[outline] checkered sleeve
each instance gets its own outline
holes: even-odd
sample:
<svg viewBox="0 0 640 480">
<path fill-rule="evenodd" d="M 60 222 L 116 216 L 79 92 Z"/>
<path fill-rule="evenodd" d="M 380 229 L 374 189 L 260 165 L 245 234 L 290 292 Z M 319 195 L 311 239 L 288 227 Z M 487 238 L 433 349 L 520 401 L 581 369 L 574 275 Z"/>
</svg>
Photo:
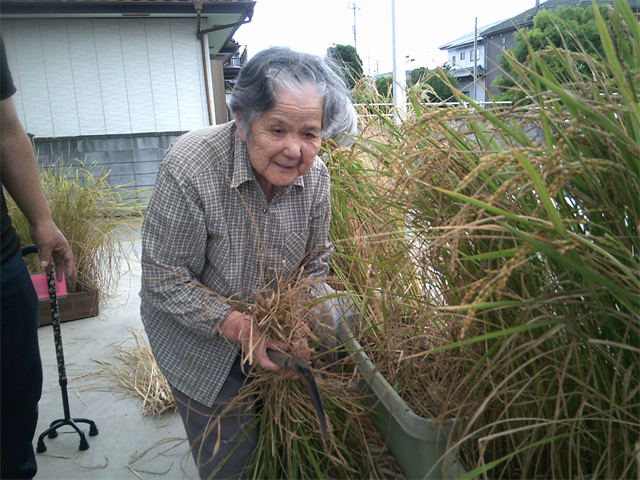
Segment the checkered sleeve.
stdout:
<svg viewBox="0 0 640 480">
<path fill-rule="evenodd" d="M 174 319 L 193 332 L 205 338 L 211 338 L 217 335 L 217 327 L 226 317 L 230 311 L 229 305 L 201 284 L 199 280 L 205 267 L 207 232 L 204 207 L 195 190 L 188 184 L 178 181 L 172 171 L 170 164 L 164 163 L 158 175 L 153 196 L 146 213 L 142 236 L 143 240 L 142 266 L 143 272 L 143 287 L 148 307 L 160 314 Z"/>
</svg>

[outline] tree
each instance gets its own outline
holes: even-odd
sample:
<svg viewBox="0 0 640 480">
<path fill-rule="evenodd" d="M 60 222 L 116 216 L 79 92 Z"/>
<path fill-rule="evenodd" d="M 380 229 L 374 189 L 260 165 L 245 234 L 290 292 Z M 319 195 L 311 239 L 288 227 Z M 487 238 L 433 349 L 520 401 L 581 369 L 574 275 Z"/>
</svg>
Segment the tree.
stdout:
<svg viewBox="0 0 640 480">
<path fill-rule="evenodd" d="M 450 73 L 451 67 L 446 63 L 439 68 L 431 70 L 427 68 L 423 67 L 418 68 L 411 71 L 407 83 L 409 87 L 420 91 L 421 100 L 431 103 L 435 103 L 452 100 L 453 95 L 449 84 L 456 88 L 459 84 L 457 79 Z"/>
<path fill-rule="evenodd" d="M 534 51 L 539 52 L 550 46 L 565 49 L 571 52 L 578 52 L 583 51 L 593 58 L 597 58 L 604 54 L 601 41 L 595 21 L 593 8 L 569 7 L 560 7 L 553 11 L 542 9 L 534 18 L 534 25 L 532 29 L 519 32 L 514 35 L 515 45 L 506 53 L 513 56 L 520 63 L 527 62 L 529 45 Z M 512 88 L 521 80 L 514 73 L 505 55 L 499 56 L 501 68 L 505 74 L 497 78 L 493 83 L 501 93 L 499 100 L 517 101 L 523 98 L 523 93 Z M 554 60 L 552 55 L 547 55 L 545 63 L 556 73 L 563 73 Z M 602 17 L 607 21 L 608 17 L 603 6 L 598 6 Z M 586 63 L 582 63 L 581 68 L 588 68 Z"/>
<path fill-rule="evenodd" d="M 334 46 L 327 49 L 327 56 L 336 62 L 344 71 L 345 77 L 348 87 L 352 89 L 355 85 L 363 76 L 363 66 L 362 61 L 355 48 L 349 45 L 334 44 Z"/>
<path fill-rule="evenodd" d="M 393 80 L 391 76 L 385 76 L 379 77 L 375 80 L 375 85 L 376 89 L 381 97 L 386 98 L 390 96 L 392 90 L 392 86 Z"/>
</svg>

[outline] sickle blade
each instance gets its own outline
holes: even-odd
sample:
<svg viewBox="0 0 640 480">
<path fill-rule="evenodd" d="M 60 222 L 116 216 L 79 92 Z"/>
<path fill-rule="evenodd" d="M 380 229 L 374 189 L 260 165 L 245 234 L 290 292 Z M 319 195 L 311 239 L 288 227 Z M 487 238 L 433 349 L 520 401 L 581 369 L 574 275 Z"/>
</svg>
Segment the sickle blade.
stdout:
<svg viewBox="0 0 640 480">
<path fill-rule="evenodd" d="M 326 418 L 324 407 L 322 401 L 316 382 L 311 369 L 308 364 L 298 357 L 292 356 L 288 354 L 270 349 L 267 349 L 267 354 L 272 362 L 281 367 L 296 373 L 304 382 L 311 399 L 312 404 L 316 412 L 321 428 L 323 443 L 327 444 L 328 440 L 328 436 Z"/>
</svg>

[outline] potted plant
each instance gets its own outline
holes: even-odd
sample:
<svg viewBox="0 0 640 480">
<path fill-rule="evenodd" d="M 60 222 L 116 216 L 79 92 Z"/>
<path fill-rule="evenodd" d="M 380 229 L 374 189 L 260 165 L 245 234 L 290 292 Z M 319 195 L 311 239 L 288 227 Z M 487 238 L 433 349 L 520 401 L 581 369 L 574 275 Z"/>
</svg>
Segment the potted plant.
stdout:
<svg viewBox="0 0 640 480">
<path fill-rule="evenodd" d="M 112 293 L 120 273 L 118 250 L 120 245 L 116 232 L 117 228 L 124 225 L 137 225 L 141 223 L 142 204 L 139 200 L 141 191 L 127 190 L 125 186 L 109 186 L 109 171 L 76 159 L 66 161 L 63 154 L 56 164 L 41 167 L 41 182 L 52 213 L 53 220 L 66 237 L 74 254 L 77 273 L 75 281 L 66 280 L 68 295 L 59 299 L 61 322 L 94 316 L 99 313 L 100 300 Z M 12 220 L 23 246 L 32 244 L 28 223 L 11 198 L 7 197 L 8 207 Z M 47 301 L 40 304 L 40 325 L 51 323 L 51 313 Z M 35 255 L 24 258 L 32 275 L 42 273 Z"/>
</svg>

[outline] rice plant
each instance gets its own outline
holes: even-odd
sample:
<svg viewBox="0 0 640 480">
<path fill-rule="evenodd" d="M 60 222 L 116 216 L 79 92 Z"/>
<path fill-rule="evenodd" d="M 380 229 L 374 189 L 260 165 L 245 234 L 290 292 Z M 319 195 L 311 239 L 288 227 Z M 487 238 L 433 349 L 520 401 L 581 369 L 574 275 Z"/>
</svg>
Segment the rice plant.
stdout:
<svg viewBox="0 0 640 480">
<path fill-rule="evenodd" d="M 109 171 L 103 168 L 96 172 L 97 167 L 78 160 L 65 161 L 62 155 L 57 164 L 40 168 L 41 183 L 55 223 L 67 239 L 74 254 L 77 273 L 75 281 L 67 280 L 67 289 L 69 293 L 93 290 L 98 290 L 103 297 L 108 296 L 112 291 L 120 274 L 118 253 L 119 243 L 115 231 L 120 226 L 141 224 L 143 205 L 138 201 L 143 190 L 129 190 L 120 186 L 112 187 L 108 182 Z M 29 224 L 12 200 L 7 198 L 8 206 L 12 220 L 23 246 L 32 244 L 29 232 Z M 40 273 L 40 268 L 34 255 L 26 260 L 31 273 Z"/>
<path fill-rule="evenodd" d="M 379 146 L 362 139 L 355 157 L 373 156 L 381 180 L 377 185 L 369 172 L 365 184 L 376 198 L 361 200 L 357 188 L 342 189 L 339 181 L 334 192 L 334 218 L 350 207 L 358 212 L 340 223 L 366 229 L 366 235 L 356 235 L 358 244 L 336 229 L 333 239 L 349 275 L 358 272 L 357 300 L 367 322 L 361 329 L 369 339 L 368 350 L 377 362 L 408 366 L 447 351 L 455 368 L 443 383 L 441 373 L 434 375 L 433 387 L 445 386 L 436 405 L 422 414 L 442 420 L 453 416 L 465 420 L 461 436 L 451 439 L 452 448 L 460 447 L 471 478 L 638 478 L 637 448 L 640 435 L 640 237 L 640 189 L 640 26 L 626 2 L 616 0 L 604 19 L 593 5 L 606 56 L 594 58 L 581 51 L 552 47 L 537 52 L 530 49 L 527 62 L 509 61 L 530 104 L 487 110 L 458 92 L 457 99 L 473 109 L 445 108 L 428 111 L 415 104 L 417 118 L 397 128 L 386 122 L 389 144 Z M 442 339 L 422 350 L 391 340 L 394 332 L 408 326 L 415 336 Z M 412 373 L 392 374 L 391 383 L 432 401 Z M 344 201 L 346 190 L 355 193 Z"/>
<path fill-rule="evenodd" d="M 249 380 L 221 415 L 232 415 L 248 403 L 257 405 L 257 416 L 251 427 L 259 430 L 258 442 L 246 471 L 247 478 L 275 479 L 280 478 L 313 479 L 332 478 L 375 479 L 388 478 L 382 465 L 394 464 L 387 450 L 376 447 L 377 434 L 371 427 L 368 410 L 360 404 L 358 391 L 352 385 L 353 369 L 348 358 L 324 342 L 331 339 L 321 329 L 323 310 L 315 292 L 326 279 L 299 277 L 293 281 L 277 278 L 242 300 L 220 299 L 230 304 L 232 308 L 252 316 L 262 338 L 268 337 L 289 346 L 291 355 L 301 354 L 301 339 L 305 339 L 310 349 L 309 362 L 323 403 L 328 426 L 328 440 L 324 441 L 319 420 L 308 392 L 301 381 L 279 379 L 280 373 L 262 371 L 259 367 L 249 367 L 253 351 L 242 351 L 242 357 Z M 217 428 L 216 420 L 212 419 L 206 433 Z M 213 298 L 218 296 L 209 292 Z"/>
</svg>

